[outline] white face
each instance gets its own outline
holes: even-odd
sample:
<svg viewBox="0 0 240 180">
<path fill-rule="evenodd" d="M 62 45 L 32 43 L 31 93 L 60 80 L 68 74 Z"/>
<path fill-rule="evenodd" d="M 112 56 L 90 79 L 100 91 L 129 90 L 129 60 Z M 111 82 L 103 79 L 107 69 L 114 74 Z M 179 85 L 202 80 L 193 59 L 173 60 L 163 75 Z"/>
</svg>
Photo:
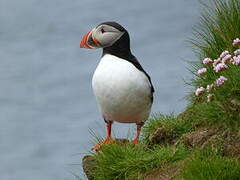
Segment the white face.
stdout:
<svg viewBox="0 0 240 180">
<path fill-rule="evenodd" d="M 108 47 L 114 44 L 114 43 L 125 33 L 109 25 L 103 24 L 102 24 L 92 30 L 92 37 L 95 41 L 99 43 L 100 47 L 105 48 L 103 47 Z"/>
</svg>

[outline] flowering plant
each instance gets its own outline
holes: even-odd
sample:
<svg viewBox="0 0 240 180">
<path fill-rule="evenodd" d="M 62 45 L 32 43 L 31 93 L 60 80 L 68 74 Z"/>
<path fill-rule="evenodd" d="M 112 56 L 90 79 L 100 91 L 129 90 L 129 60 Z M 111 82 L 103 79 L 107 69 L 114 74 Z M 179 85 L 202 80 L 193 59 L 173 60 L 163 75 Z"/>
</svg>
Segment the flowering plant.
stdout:
<svg viewBox="0 0 240 180">
<path fill-rule="evenodd" d="M 226 90 L 230 88 L 230 91 L 235 89 L 235 88 L 230 86 L 234 86 L 234 84 L 230 81 L 236 81 L 236 74 L 238 74 L 238 78 L 237 76 L 238 81 L 240 81 L 240 49 L 236 49 L 231 55 L 231 50 L 225 50 L 215 59 L 214 60 L 210 58 L 209 57 L 202 60 L 202 68 L 198 69 L 196 74 L 200 79 L 202 83 L 200 85 L 195 91 L 195 96 L 198 97 L 202 97 L 206 98 L 207 102 L 210 102 L 214 100 L 216 96 L 219 96 L 218 92 L 227 93 Z M 239 48 L 240 46 L 240 39 L 238 38 L 237 38 L 232 41 L 233 48 Z"/>
<path fill-rule="evenodd" d="M 193 35 L 189 40 L 199 61 L 195 61 L 189 62 L 190 65 L 189 70 L 194 75 L 191 80 L 186 83 L 192 87 L 191 92 L 187 97 L 189 101 L 189 119 L 196 119 L 200 121 L 199 124 L 215 124 L 219 123 L 219 125 L 234 126 L 238 123 L 240 126 L 240 27 L 240 0 L 229 0 L 225 1 L 221 0 L 214 0 L 208 3 L 204 1 L 204 7 L 206 4 L 206 12 L 205 10 L 201 17 L 201 21 L 193 28 Z"/>
</svg>

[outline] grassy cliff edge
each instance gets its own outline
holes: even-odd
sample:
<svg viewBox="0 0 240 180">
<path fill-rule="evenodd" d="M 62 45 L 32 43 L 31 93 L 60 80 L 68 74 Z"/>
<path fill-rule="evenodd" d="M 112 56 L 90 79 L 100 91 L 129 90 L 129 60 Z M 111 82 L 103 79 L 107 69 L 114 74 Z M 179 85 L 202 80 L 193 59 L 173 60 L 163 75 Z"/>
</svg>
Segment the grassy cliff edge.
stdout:
<svg viewBox="0 0 240 180">
<path fill-rule="evenodd" d="M 192 93 L 188 95 L 189 104 L 185 110 L 177 116 L 158 114 L 149 119 L 143 129 L 143 133 L 141 143 L 137 145 L 133 145 L 127 142 L 123 143 L 119 142 L 104 146 L 100 151 L 84 157 L 83 160 L 83 166 L 88 179 L 97 180 L 158 180 L 162 179 L 211 180 L 215 179 L 230 180 L 240 180 L 240 67 L 240 27 L 240 0 L 213 0 L 205 5 L 199 24 L 194 27 L 194 37 L 191 41 L 199 61 L 190 62 L 190 69 L 194 76 L 189 83 L 193 89 Z"/>
</svg>

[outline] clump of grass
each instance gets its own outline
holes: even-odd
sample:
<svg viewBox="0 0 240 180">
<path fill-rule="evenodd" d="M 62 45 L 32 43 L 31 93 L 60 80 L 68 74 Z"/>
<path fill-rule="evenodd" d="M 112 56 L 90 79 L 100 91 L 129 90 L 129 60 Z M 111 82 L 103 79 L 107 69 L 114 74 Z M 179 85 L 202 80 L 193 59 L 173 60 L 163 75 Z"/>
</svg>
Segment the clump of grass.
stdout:
<svg viewBox="0 0 240 180">
<path fill-rule="evenodd" d="M 225 108 L 226 108 L 223 104 L 217 101 L 212 101 L 214 102 L 205 102 L 196 104 L 188 107 L 182 115 L 181 117 L 183 122 L 191 122 L 192 128 L 193 129 L 195 129 L 199 127 L 203 127 L 216 126 L 224 128 L 230 128 L 235 129 L 233 128 L 238 128 L 240 123 L 240 119 L 236 119 L 234 115 L 233 117 L 232 114 L 227 112 Z"/>
<path fill-rule="evenodd" d="M 159 128 L 160 128 L 165 132 L 165 136 L 171 138 L 176 138 L 183 134 L 192 130 L 192 126 L 190 122 L 191 121 L 185 121 L 184 119 L 180 118 L 178 118 L 172 114 L 168 115 L 159 114 L 155 114 L 152 118 L 147 121 L 146 124 L 143 129 L 143 142 L 147 143 L 145 144 L 150 144 L 149 140 L 149 136 L 155 131 Z"/>
<path fill-rule="evenodd" d="M 147 173 L 155 169 L 165 167 L 170 164 L 174 164 L 183 159 L 188 155 L 188 150 L 184 146 L 172 147 L 167 146 L 163 147 L 158 146 L 150 149 L 142 145 L 137 146 L 129 144 L 128 145 L 110 144 L 111 145 L 104 146 L 101 151 L 95 155 L 96 160 L 95 169 L 93 173 L 96 180 L 104 180 L 108 179 L 123 180 L 121 179 L 135 180 L 143 176 L 143 174 Z"/>
<path fill-rule="evenodd" d="M 238 180 L 240 176 L 240 162 L 235 159 L 226 159 L 216 152 L 211 151 L 207 150 L 201 151 L 197 150 L 190 159 L 185 164 L 181 174 L 182 178 L 182 179 L 191 180 L 211 180 L 215 179 L 220 180 Z"/>
<path fill-rule="evenodd" d="M 240 36 L 240 10 L 239 12 L 240 4 L 240 0 L 211 0 L 213 1 L 208 1 L 210 4 L 205 3 L 204 6 L 205 7 L 202 13 L 200 21 L 194 28 L 194 37 L 191 41 L 195 51 L 200 59 L 207 57 L 214 59 L 218 59 L 217 58 L 222 51 L 227 50 L 233 52 L 236 48 L 232 46 L 232 40 Z"/>
</svg>

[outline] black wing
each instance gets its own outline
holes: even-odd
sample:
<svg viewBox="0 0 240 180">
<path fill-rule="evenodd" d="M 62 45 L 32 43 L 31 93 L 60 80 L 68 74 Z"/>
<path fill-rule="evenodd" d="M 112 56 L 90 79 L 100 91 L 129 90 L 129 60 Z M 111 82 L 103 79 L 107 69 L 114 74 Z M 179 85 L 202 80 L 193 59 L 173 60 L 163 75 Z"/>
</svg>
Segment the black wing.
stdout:
<svg viewBox="0 0 240 180">
<path fill-rule="evenodd" d="M 151 100 L 153 103 L 153 94 L 155 91 L 150 77 L 147 72 L 143 69 L 141 65 L 138 61 L 135 56 L 133 56 L 127 60 L 132 63 L 135 67 L 144 73 L 147 77 L 150 83 L 151 87 Z"/>
</svg>

